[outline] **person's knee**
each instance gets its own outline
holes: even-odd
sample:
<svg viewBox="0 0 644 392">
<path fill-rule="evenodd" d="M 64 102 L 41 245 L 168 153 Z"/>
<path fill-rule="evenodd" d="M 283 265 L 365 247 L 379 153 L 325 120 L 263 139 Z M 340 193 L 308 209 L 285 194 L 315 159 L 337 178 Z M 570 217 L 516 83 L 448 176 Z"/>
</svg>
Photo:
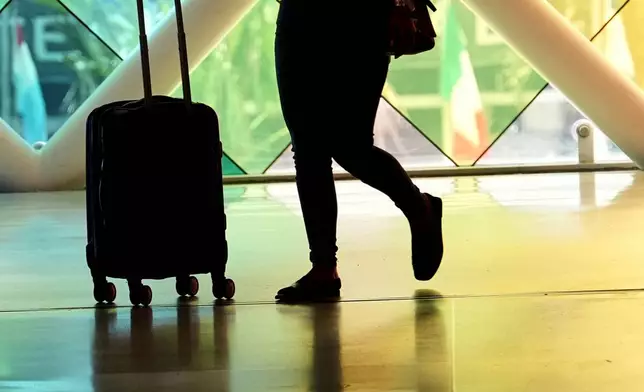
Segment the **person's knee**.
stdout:
<svg viewBox="0 0 644 392">
<path fill-rule="evenodd" d="M 327 171 L 331 168 L 332 162 L 331 156 L 318 149 L 312 148 L 299 148 L 294 150 L 294 157 L 295 167 L 298 172 L 323 172 Z"/>
<path fill-rule="evenodd" d="M 369 155 L 373 147 L 373 143 L 352 143 L 350 144 L 345 144 L 334 148 L 333 159 L 342 167 L 350 173 L 359 169 L 361 165 L 369 164 Z"/>
</svg>

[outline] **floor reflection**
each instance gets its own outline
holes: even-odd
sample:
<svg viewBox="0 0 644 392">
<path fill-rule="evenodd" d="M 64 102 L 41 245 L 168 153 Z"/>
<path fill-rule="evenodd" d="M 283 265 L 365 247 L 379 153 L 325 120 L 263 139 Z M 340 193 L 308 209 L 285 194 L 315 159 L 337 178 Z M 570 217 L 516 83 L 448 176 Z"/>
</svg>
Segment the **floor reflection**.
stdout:
<svg viewBox="0 0 644 392">
<path fill-rule="evenodd" d="M 125 312 L 114 308 L 96 307 L 94 315 L 95 329 L 93 334 L 92 355 L 93 383 L 95 392 L 120 391 L 135 391 L 188 390 L 197 391 L 214 390 L 224 392 L 230 391 L 229 327 L 234 321 L 234 306 L 212 306 L 212 319 L 204 318 L 207 309 L 180 300 L 177 304 L 175 318 L 169 313 L 169 309 L 160 309 L 161 316 L 155 316 L 154 308 L 132 308 L 129 313 L 129 320 L 118 319 L 119 315 L 123 316 Z M 214 377 L 190 377 L 200 372 L 212 372 Z M 145 375 L 158 375 L 155 377 L 142 377 Z"/>
<path fill-rule="evenodd" d="M 305 308 L 306 312 L 283 312 L 309 318 L 312 335 L 312 354 L 309 391 L 322 392 L 336 392 L 354 390 L 407 390 L 421 392 L 452 392 L 452 364 L 445 317 L 445 310 L 451 315 L 451 304 L 444 303 L 439 293 L 428 290 L 419 290 L 413 299 L 413 315 L 409 312 L 390 312 L 379 314 L 363 314 L 362 304 L 345 304 L 333 303 L 311 306 L 299 305 L 300 310 Z M 410 310 L 408 301 L 402 308 Z"/>
<path fill-rule="evenodd" d="M 176 390 L 238 392 L 254 390 L 274 390 L 324 392 L 341 392 L 355 390 L 411 390 L 421 392 L 446 392 L 452 389 L 452 361 L 447 332 L 453 307 L 433 291 L 417 291 L 414 300 L 397 303 L 331 303 L 315 305 L 295 305 L 234 307 L 228 306 L 202 307 L 181 303 L 175 308 L 135 308 L 128 312 L 122 309 L 96 308 L 94 312 L 94 330 L 91 344 L 92 382 L 95 392 L 120 391 L 172 391 Z M 237 324 L 236 319 L 239 310 L 243 313 L 244 324 Z"/>
<path fill-rule="evenodd" d="M 277 306 L 270 302 L 275 290 L 306 268 L 306 245 L 292 185 L 281 185 L 278 193 L 253 185 L 229 205 L 230 275 L 240 283 L 236 306 L 219 306 L 206 291 L 199 300 L 176 302 L 173 281 L 152 282 L 156 297 L 152 309 L 82 308 L 92 304 L 90 281 L 83 257 L 85 235 L 83 201 L 80 193 L 26 195 L 20 199 L 0 195 L 0 371 L 0 391 L 58 392 L 201 391 L 243 392 L 302 391 L 322 392 L 357 391 L 477 392 L 522 391 L 640 391 L 644 381 L 641 370 L 644 320 L 641 316 L 644 298 L 636 293 L 599 296 L 589 291 L 641 288 L 644 276 L 638 233 L 643 231 L 644 174 L 640 173 L 592 173 L 580 175 L 517 176 L 419 181 L 423 188 L 445 190 L 445 238 L 449 250 L 440 274 L 429 284 L 414 282 L 409 263 L 408 226 L 389 201 L 355 182 L 339 183 L 340 203 L 350 212 L 340 218 L 341 266 L 345 302 L 311 306 Z M 78 307 L 74 310 L 42 311 L 54 307 Z M 560 296 L 555 293 L 572 291 L 575 295 Z M 415 290 L 430 286 L 437 291 Z"/>
<path fill-rule="evenodd" d="M 328 303 L 310 307 L 312 314 L 311 318 L 313 335 L 313 345 L 311 366 L 310 391 L 319 392 L 340 392 L 345 390 L 342 367 L 342 345 L 340 333 L 340 319 L 341 315 L 339 303 Z"/>
<path fill-rule="evenodd" d="M 570 173 L 527 175 L 496 176 L 475 178 L 478 185 L 475 193 L 489 194 L 499 205 L 524 211 L 537 210 L 547 208 L 553 211 L 577 211 L 583 208 L 604 207 L 612 204 L 617 195 L 624 191 L 633 187 L 635 181 L 643 176 L 638 176 L 630 172 Z M 456 182 L 464 181 L 464 179 L 456 178 Z"/>
<path fill-rule="evenodd" d="M 415 343 L 417 392 L 444 392 L 453 391 L 453 370 L 452 355 L 447 335 L 446 316 L 452 316 L 452 302 L 447 307 L 443 302 L 440 293 L 430 290 L 417 290 L 415 294 L 415 302 L 414 313 L 415 317 L 414 330 Z"/>
<path fill-rule="evenodd" d="M 411 300 L 345 302 L 311 306 L 242 305 L 228 306 L 196 306 L 192 304 L 148 309 L 109 309 L 0 313 L 0 391 L 59 392 L 159 392 L 170 391 L 211 392 L 284 391 L 335 392 L 414 391 L 418 392 L 593 391 L 640 391 L 644 376 L 641 371 L 644 319 L 639 311 L 644 305 L 643 293 L 555 295 L 545 296 L 500 296 L 450 299 L 432 291 L 417 291 Z"/>
</svg>

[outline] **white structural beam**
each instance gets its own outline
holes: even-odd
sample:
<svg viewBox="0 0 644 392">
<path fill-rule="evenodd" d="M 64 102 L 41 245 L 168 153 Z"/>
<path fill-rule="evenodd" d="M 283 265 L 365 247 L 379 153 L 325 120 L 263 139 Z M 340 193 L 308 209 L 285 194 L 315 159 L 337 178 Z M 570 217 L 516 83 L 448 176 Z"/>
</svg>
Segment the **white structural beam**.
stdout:
<svg viewBox="0 0 644 392">
<path fill-rule="evenodd" d="M 0 192 L 14 192 L 31 191 L 39 188 L 39 154 L 30 146 L 6 123 L 0 118 Z"/>
<path fill-rule="evenodd" d="M 614 68 L 592 43 L 578 31 L 550 4 L 543 0 L 460 0 L 472 11 L 487 22 L 493 30 L 497 33 L 543 77 L 555 86 L 581 111 L 614 141 L 640 168 L 644 168 L 644 93 L 634 82 Z"/>
<path fill-rule="evenodd" d="M 67 121 L 48 143 L 41 152 L 41 176 L 40 189 L 51 190 L 78 188 L 83 186 L 85 178 L 85 126 L 88 115 L 96 107 L 115 101 L 141 98 L 143 94 L 140 53 L 137 49 L 115 69 L 112 73 L 90 97 Z M 192 70 L 203 60 L 254 4 L 257 0 L 186 0 L 183 9 L 190 65 Z M 176 20 L 173 12 L 161 24 L 150 37 L 149 42 L 153 92 L 157 94 L 166 95 L 172 92 L 180 82 L 180 73 L 177 44 Z M 140 130 L 150 132 L 150 138 L 154 137 L 153 130 Z M 226 74 L 219 77 L 225 78 Z"/>
</svg>

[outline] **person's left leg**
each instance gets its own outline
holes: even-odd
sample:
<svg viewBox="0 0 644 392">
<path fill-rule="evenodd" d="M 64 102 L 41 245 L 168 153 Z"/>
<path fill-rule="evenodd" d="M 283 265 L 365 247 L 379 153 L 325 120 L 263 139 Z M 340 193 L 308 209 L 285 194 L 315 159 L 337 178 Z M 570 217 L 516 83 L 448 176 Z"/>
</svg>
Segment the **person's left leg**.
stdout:
<svg viewBox="0 0 644 392">
<path fill-rule="evenodd" d="M 412 261 L 415 277 L 420 280 L 430 280 L 439 268 L 443 254 L 442 227 L 442 202 L 439 198 L 424 194 L 416 187 L 400 163 L 390 154 L 374 145 L 373 130 L 382 90 L 387 76 L 389 57 L 384 55 L 372 55 L 366 54 L 348 65 L 342 79 L 343 83 L 342 96 L 336 104 L 339 111 L 338 115 L 344 120 L 334 131 L 336 136 L 332 145 L 333 157 L 345 170 L 366 184 L 386 194 L 401 210 L 409 220 L 412 234 Z"/>
</svg>

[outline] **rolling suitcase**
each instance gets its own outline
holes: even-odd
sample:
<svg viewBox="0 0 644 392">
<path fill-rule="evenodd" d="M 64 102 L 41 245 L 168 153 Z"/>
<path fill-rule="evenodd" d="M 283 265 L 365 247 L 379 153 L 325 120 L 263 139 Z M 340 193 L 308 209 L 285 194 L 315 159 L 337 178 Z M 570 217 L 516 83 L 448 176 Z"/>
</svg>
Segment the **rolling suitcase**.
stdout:
<svg viewBox="0 0 644 392">
<path fill-rule="evenodd" d="M 88 118 L 86 136 L 87 263 L 92 275 L 95 301 L 111 303 L 116 299 L 116 288 L 107 278 L 127 279 L 132 304 L 147 306 L 152 302 L 152 291 L 141 280 L 175 278 L 177 293 L 182 296 L 195 296 L 200 288 L 195 274 L 211 274 L 213 295 L 218 299 L 234 297 L 235 283 L 225 275 L 228 254 L 226 236 L 226 218 L 224 207 L 221 159 L 223 153 L 219 136 L 218 119 L 214 110 L 203 104 L 193 103 L 191 97 L 186 44 L 180 0 L 175 0 L 183 92 L 183 99 L 152 95 L 149 58 L 143 13 L 143 0 L 137 0 L 144 92 L 144 100 L 114 102 L 95 109 Z"/>
</svg>

